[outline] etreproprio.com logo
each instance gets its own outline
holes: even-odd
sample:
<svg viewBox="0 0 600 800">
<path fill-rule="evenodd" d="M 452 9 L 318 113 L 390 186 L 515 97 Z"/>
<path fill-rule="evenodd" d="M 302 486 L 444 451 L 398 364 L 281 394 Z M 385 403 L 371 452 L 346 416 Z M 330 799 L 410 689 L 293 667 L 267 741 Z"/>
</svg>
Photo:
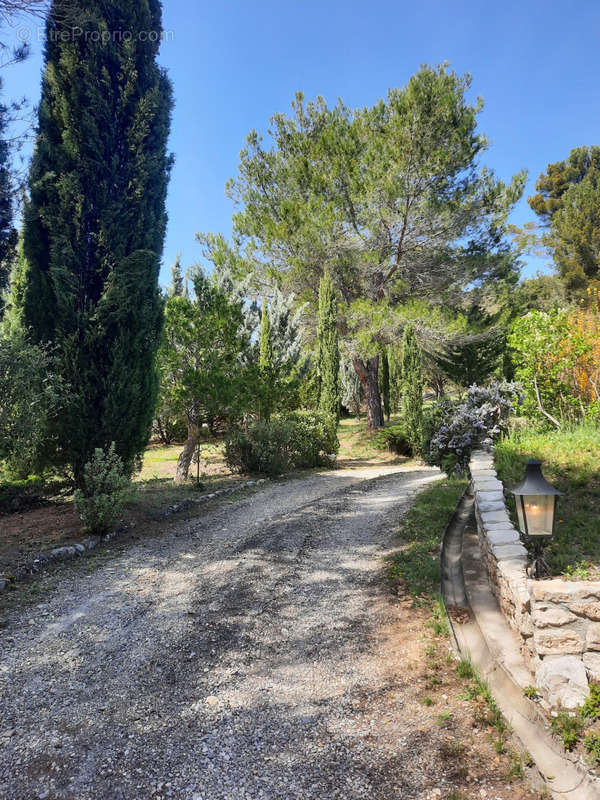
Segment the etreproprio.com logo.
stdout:
<svg viewBox="0 0 600 800">
<path fill-rule="evenodd" d="M 107 44 L 112 43 L 121 43 L 133 41 L 146 42 L 165 42 L 174 41 L 174 31 L 152 30 L 143 31 L 86 29 L 76 26 L 62 29 L 54 28 L 47 29 L 42 26 L 35 28 L 25 26 L 18 29 L 17 38 L 24 43 L 29 43 L 33 41 L 44 42 L 49 41 L 61 43 L 78 42 L 86 42 Z"/>
</svg>

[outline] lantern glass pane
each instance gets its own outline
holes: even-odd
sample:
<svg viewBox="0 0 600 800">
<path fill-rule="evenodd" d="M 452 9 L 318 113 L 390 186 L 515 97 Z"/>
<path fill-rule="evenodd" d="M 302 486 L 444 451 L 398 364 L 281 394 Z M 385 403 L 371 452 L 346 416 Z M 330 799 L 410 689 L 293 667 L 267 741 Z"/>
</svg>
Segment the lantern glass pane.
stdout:
<svg viewBox="0 0 600 800">
<path fill-rule="evenodd" d="M 523 509 L 521 500 L 522 500 L 521 496 L 516 496 L 516 507 L 518 519 L 519 527 L 520 531 L 525 534 L 527 533 L 527 529 L 525 521 L 523 515 Z"/>
<path fill-rule="evenodd" d="M 555 497 L 552 495 L 526 495 L 523 498 L 527 520 L 527 529 L 530 536 L 551 536 L 553 531 L 553 523 L 555 503 Z"/>
</svg>

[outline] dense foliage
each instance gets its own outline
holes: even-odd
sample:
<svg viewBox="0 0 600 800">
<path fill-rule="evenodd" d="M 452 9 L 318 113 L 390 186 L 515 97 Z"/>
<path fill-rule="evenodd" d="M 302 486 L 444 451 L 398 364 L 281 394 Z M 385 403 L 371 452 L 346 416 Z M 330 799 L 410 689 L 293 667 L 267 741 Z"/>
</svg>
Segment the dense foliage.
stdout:
<svg viewBox="0 0 600 800">
<path fill-rule="evenodd" d="M 107 532 L 118 517 L 126 497 L 130 484 L 129 475 L 115 449 L 115 445 L 113 443 L 105 450 L 97 448 L 89 462 L 84 467 L 81 487 L 75 491 L 75 504 L 83 524 L 92 533 L 99 534 Z"/>
<path fill-rule="evenodd" d="M 485 387 L 471 386 L 464 397 L 457 402 L 442 400 L 437 409 L 438 423 L 429 443 L 428 459 L 431 463 L 441 467 L 449 474 L 464 471 L 467 467 L 472 449 L 483 444 L 490 444 L 507 430 L 508 419 L 515 409 L 520 396 L 518 388 L 515 384 L 493 382 Z"/>
<path fill-rule="evenodd" d="M 48 346 L 29 344 L 23 336 L 0 338 L 0 464 L 4 461 L 4 470 L 13 475 L 24 477 L 33 472 L 39 472 L 46 466 L 53 447 L 49 430 L 55 427 L 56 418 L 63 412 L 65 387 L 58 372 L 58 360 L 54 351 Z"/>
<path fill-rule="evenodd" d="M 166 301 L 163 336 L 158 355 L 159 370 L 161 378 L 160 407 L 169 410 L 172 418 L 184 420 L 187 430 L 187 440 L 178 465 L 177 480 L 185 480 L 204 424 L 213 429 L 219 423 L 224 424 L 238 419 L 259 392 L 258 379 L 253 346 L 251 341 L 252 329 L 248 327 L 243 298 L 227 293 L 198 269 L 193 276 L 193 297 L 173 296 Z"/>
<path fill-rule="evenodd" d="M 564 420 L 573 420 L 586 416 L 597 418 L 600 414 L 600 300 L 598 292 L 590 289 L 587 294 L 587 301 L 576 310 L 533 311 L 513 323 L 509 342 L 514 353 L 515 377 L 524 387 L 525 397 L 523 412 L 533 418 L 548 420 L 558 427 Z"/>
<path fill-rule="evenodd" d="M 421 350 L 417 342 L 414 329 L 409 326 L 404 332 L 402 344 L 402 417 L 406 436 L 414 452 L 418 452 L 421 446 L 422 438 L 423 404 L 423 374 Z"/>
<path fill-rule="evenodd" d="M 393 89 L 373 107 L 351 110 L 341 103 L 330 109 L 322 98 L 306 105 L 301 94 L 295 98 L 292 116 L 274 115 L 269 132 L 273 146 L 266 150 L 258 133 L 251 131 L 240 157 L 239 175 L 229 183 L 228 192 L 240 208 L 234 219 L 235 233 L 256 256 L 266 276 L 315 306 L 318 281 L 327 267 L 340 294 L 345 344 L 364 387 L 369 427 L 382 427 L 383 421 L 378 382 L 379 348 L 396 337 L 392 310 L 416 297 L 429 301 L 457 302 L 468 285 L 515 283 L 517 274 L 513 256 L 504 238 L 507 214 L 521 194 L 525 176 L 519 173 L 507 186 L 478 164 L 488 142 L 476 129 L 480 103 L 470 104 L 466 97 L 470 81 L 444 68 L 423 67 L 403 88 Z"/>
<path fill-rule="evenodd" d="M 47 22 L 45 60 L 36 144 L 29 179 L 30 196 L 24 214 L 24 257 L 14 281 L 13 311 L 35 343 L 50 342 L 58 347 L 61 377 L 69 384 L 69 411 L 57 422 L 61 458 L 71 467 L 78 484 L 83 480 L 83 469 L 97 447 L 106 448 L 112 440 L 127 469 L 131 470 L 143 452 L 149 436 L 156 395 L 154 361 L 159 341 L 162 311 L 158 287 L 158 275 L 166 223 L 165 200 L 171 161 L 166 150 L 170 122 L 171 86 L 156 60 L 160 43 L 161 11 L 159 0 L 101 2 L 94 0 L 81 4 L 81 28 L 84 33 L 119 30 L 132 32 L 130 37 L 74 36 L 63 11 L 73 0 L 54 0 Z"/>
<path fill-rule="evenodd" d="M 336 416 L 314 411 L 298 411 L 282 415 L 274 415 L 269 422 L 258 420 L 243 428 L 237 428 L 230 431 L 226 441 L 226 460 L 231 469 L 238 472 L 261 473 L 274 476 L 294 469 L 313 467 L 331 463 L 328 457 L 337 454 L 339 446 L 336 433 L 337 421 Z"/>
</svg>

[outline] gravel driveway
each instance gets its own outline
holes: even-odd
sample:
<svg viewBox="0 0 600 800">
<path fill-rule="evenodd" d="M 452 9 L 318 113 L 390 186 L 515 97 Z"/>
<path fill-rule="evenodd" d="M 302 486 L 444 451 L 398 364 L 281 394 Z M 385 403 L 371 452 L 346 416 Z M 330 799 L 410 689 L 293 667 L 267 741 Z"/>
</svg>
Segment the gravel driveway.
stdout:
<svg viewBox="0 0 600 800">
<path fill-rule="evenodd" d="M 16 610 L 0 634 L 0 798 L 132 799 L 161 798 L 260 800 L 279 798 L 303 800 L 425 798 L 435 756 L 419 728 L 419 708 L 403 701 L 403 688 L 412 678 L 402 672 L 403 649 L 409 649 L 384 582 L 382 559 L 393 544 L 392 529 L 418 490 L 438 478 L 437 470 L 386 468 L 331 472 L 272 484 L 249 497 L 205 510 L 201 518 L 176 525 L 162 538 L 147 539 L 95 569 L 66 573 L 58 589 L 20 619 Z"/>
</svg>

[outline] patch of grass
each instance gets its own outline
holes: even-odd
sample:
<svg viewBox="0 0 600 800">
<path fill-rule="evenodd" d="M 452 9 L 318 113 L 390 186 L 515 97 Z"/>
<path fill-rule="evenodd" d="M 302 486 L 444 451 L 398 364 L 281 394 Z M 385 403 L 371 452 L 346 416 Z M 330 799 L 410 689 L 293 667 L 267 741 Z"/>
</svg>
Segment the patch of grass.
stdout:
<svg viewBox="0 0 600 800">
<path fill-rule="evenodd" d="M 531 685 L 529 685 L 523 688 L 523 695 L 528 698 L 535 701 L 539 699 L 540 695 L 536 687 Z"/>
<path fill-rule="evenodd" d="M 589 689 L 589 694 L 581 708 L 581 713 L 584 718 L 595 720 L 600 718 L 600 686 L 594 684 L 590 684 Z"/>
<path fill-rule="evenodd" d="M 473 666 L 470 660 L 463 658 L 457 665 L 457 672 L 460 677 L 466 679 L 473 679 L 475 676 L 475 671 Z"/>
<path fill-rule="evenodd" d="M 401 543 L 401 550 L 394 556 L 390 569 L 390 577 L 403 581 L 409 593 L 419 599 L 431 600 L 436 594 L 439 584 L 439 550 L 441 537 L 467 485 L 466 481 L 452 478 L 446 478 L 427 488 L 418 495 L 412 507 L 403 518 L 399 532 Z M 434 619 L 435 624 L 439 623 L 441 628 L 445 615 L 441 614 L 438 621 Z"/>
<path fill-rule="evenodd" d="M 452 712 L 441 712 L 437 717 L 436 722 L 438 726 L 442 727 L 446 725 L 452 718 Z"/>
<path fill-rule="evenodd" d="M 435 702 L 430 696 L 426 696 L 421 699 L 421 703 L 425 706 L 427 707 L 431 707 L 434 703 Z"/>
<path fill-rule="evenodd" d="M 600 574 L 600 425 L 589 422 L 572 427 L 550 431 L 520 430 L 496 444 L 495 459 L 499 476 L 508 488 L 522 480 L 528 458 L 538 458 L 542 463 L 545 477 L 565 495 L 559 499 L 554 538 L 545 551 L 553 574 L 580 579 L 597 578 Z M 514 517 L 514 498 L 509 494 L 508 502 Z"/>
<path fill-rule="evenodd" d="M 338 430 L 338 437 L 340 444 L 340 449 L 338 455 L 338 461 L 348 460 L 353 461 L 367 461 L 375 459 L 379 461 L 386 460 L 393 464 L 399 458 L 395 455 L 383 453 L 381 448 L 382 430 L 374 432 L 368 430 L 366 417 L 364 415 L 360 421 L 354 418 L 341 420 Z M 401 416 L 393 413 L 389 422 L 385 424 L 386 429 L 398 424 Z M 406 457 L 400 460 L 406 461 Z"/>
<path fill-rule="evenodd" d="M 590 761 L 596 766 L 600 764 L 600 735 L 590 731 L 586 736 L 584 742 L 584 748 L 590 757 Z"/>
<path fill-rule="evenodd" d="M 584 722 L 579 714 L 571 714 L 567 711 L 561 710 L 552 718 L 551 725 L 551 730 L 562 739 L 563 745 L 566 750 L 571 751 L 581 738 L 584 726 Z"/>
</svg>

